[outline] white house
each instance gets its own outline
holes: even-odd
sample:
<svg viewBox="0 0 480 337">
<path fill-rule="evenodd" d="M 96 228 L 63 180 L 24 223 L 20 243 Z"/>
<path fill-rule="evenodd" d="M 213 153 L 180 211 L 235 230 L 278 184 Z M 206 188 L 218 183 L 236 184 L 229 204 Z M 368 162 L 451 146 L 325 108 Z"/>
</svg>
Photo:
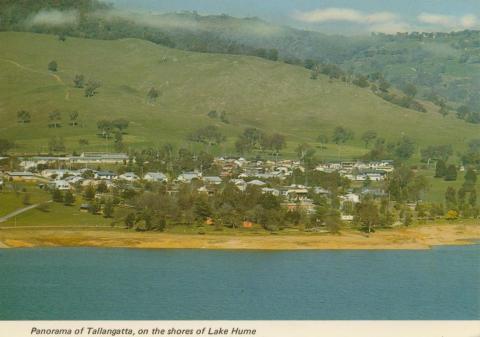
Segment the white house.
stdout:
<svg viewBox="0 0 480 337">
<path fill-rule="evenodd" d="M 128 172 L 121 174 L 118 178 L 118 179 L 126 181 L 132 182 L 140 180 L 139 176 L 132 172 Z"/>
<path fill-rule="evenodd" d="M 67 175 L 74 175 L 74 172 L 70 170 L 64 169 L 46 169 L 41 172 L 42 177 L 51 178 L 55 177 L 55 179 L 62 179 Z"/>
<path fill-rule="evenodd" d="M 340 199 L 345 202 L 359 203 L 360 201 L 360 196 L 356 194 L 352 193 L 349 193 L 343 196 L 340 196 Z"/>
<path fill-rule="evenodd" d="M 158 172 L 149 172 L 144 175 L 144 180 L 151 182 L 166 182 L 168 179 L 166 175 L 162 173 Z"/>
<path fill-rule="evenodd" d="M 99 171 L 94 174 L 94 178 L 98 180 L 110 180 L 118 178 L 116 177 L 118 176 L 114 173 L 110 171 Z"/>
<path fill-rule="evenodd" d="M 194 179 L 201 179 L 202 175 L 201 173 L 197 172 L 183 172 L 185 173 L 181 173 L 177 178 L 178 181 L 180 182 L 189 183 Z"/>
<path fill-rule="evenodd" d="M 234 184 L 239 190 L 243 192 L 244 191 L 246 190 L 247 184 L 243 179 L 231 179 L 230 182 Z"/>
<path fill-rule="evenodd" d="M 218 185 L 222 183 L 222 179 L 220 177 L 216 176 L 205 176 L 204 178 L 203 176 L 203 180 L 206 184 L 217 185 Z"/>
<path fill-rule="evenodd" d="M 261 187 L 266 185 L 266 183 L 262 181 L 258 180 L 252 180 L 247 183 L 247 185 L 259 186 Z"/>
</svg>

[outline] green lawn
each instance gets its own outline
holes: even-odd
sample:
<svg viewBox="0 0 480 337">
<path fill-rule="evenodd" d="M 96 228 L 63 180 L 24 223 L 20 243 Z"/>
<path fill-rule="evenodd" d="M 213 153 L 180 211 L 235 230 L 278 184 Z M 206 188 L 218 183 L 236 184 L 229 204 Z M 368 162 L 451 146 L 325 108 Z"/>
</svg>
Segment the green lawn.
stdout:
<svg viewBox="0 0 480 337">
<path fill-rule="evenodd" d="M 16 187 L 17 192 L 14 191 L 11 183 L 7 183 L 0 192 L 0 217 L 8 214 L 18 209 L 28 206 L 24 204 L 25 194 L 29 194 L 29 204 L 34 204 L 44 202 L 50 200 L 50 194 L 43 191 L 39 189 L 36 185 L 32 184 L 27 184 L 17 183 L 15 189 Z"/>
<path fill-rule="evenodd" d="M 458 176 L 456 181 L 446 181 L 440 178 L 434 178 L 435 172 L 432 164 L 432 168 L 418 171 L 419 173 L 427 177 L 430 185 L 428 190 L 425 195 L 423 199 L 429 202 L 435 202 L 437 203 L 445 201 L 445 193 L 448 187 L 454 187 L 457 191 L 463 185 L 464 181 L 464 176 L 465 172 L 458 172 Z M 480 187 L 477 183 L 477 195 L 480 195 Z"/>
<path fill-rule="evenodd" d="M 100 215 L 93 215 L 89 213 L 80 212 L 79 207 L 82 201 L 77 201 L 75 205 L 67 206 L 57 203 L 49 203 L 48 211 L 45 211 L 37 209 L 30 210 L 17 216 L 16 219 L 11 219 L 1 224 L 0 227 L 23 226 L 69 226 L 73 227 L 92 226 L 108 226 L 112 224 L 113 219 L 107 219 Z"/>
</svg>

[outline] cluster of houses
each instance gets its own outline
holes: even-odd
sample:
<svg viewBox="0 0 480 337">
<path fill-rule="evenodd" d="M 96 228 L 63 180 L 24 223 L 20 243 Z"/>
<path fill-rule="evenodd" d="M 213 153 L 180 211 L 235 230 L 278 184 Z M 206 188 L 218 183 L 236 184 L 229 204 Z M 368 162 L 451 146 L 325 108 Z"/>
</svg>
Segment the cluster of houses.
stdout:
<svg viewBox="0 0 480 337">
<path fill-rule="evenodd" d="M 103 182 L 109 187 L 121 182 L 134 183 L 139 181 L 163 183 L 169 182 L 172 187 L 172 193 L 175 193 L 175 187 L 182 184 L 198 182 L 197 192 L 212 195 L 217 191 L 216 187 L 227 181 L 235 185 L 240 191 L 244 191 L 250 186 L 257 186 L 263 193 L 281 197 L 284 202 L 284 206 L 290 210 L 301 209 L 308 213 L 315 212 L 314 202 L 309 197 L 312 193 L 327 196 L 331 193 L 319 186 L 309 187 L 297 184 L 287 185 L 281 182 L 292 175 L 294 170 L 304 171 L 304 168 L 299 161 L 291 160 L 274 161 L 248 160 L 241 158 L 228 158 L 218 157 L 214 159 L 214 165 L 219 168 L 219 176 L 204 175 L 201 171 L 183 172 L 175 177 L 169 177 L 161 172 L 147 172 L 140 176 L 133 172 L 127 172 L 119 174 L 108 170 L 95 170 L 87 167 L 89 163 L 98 166 L 109 164 L 125 164 L 130 159 L 126 154 L 90 153 L 85 153 L 79 156 L 61 157 L 35 157 L 22 159 L 20 164 L 25 171 L 4 173 L 4 177 L 10 180 L 35 181 L 43 185 L 60 190 L 69 190 L 79 185 L 83 186 L 94 185 Z M 353 181 L 380 181 L 384 179 L 386 174 L 394 169 L 391 161 L 377 161 L 373 162 L 349 162 L 327 163 L 318 165 L 315 170 L 325 172 L 337 172 L 341 175 Z M 349 193 L 340 197 L 341 202 L 359 203 L 361 198 L 359 194 Z M 86 165 L 80 169 L 47 169 L 39 170 L 38 167 L 55 166 L 68 167 Z M 371 193 L 377 196 L 382 195 L 382 190 L 365 188 L 362 193 Z M 275 178 L 276 184 L 267 183 Z"/>
<path fill-rule="evenodd" d="M 368 180 L 375 181 L 380 181 L 385 179 L 386 174 L 394 170 L 393 161 L 389 160 L 383 160 L 381 161 L 373 161 L 365 162 L 361 161 L 347 162 L 342 162 L 324 163 L 319 165 L 315 168 L 317 171 L 328 172 L 337 172 L 341 175 L 353 181 L 364 181 Z"/>
</svg>

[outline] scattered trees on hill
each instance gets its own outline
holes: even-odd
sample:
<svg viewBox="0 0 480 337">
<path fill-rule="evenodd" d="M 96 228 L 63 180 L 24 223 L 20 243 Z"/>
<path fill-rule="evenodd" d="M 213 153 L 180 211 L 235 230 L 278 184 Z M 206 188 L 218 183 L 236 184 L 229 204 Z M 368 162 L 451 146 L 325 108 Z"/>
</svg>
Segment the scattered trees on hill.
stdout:
<svg viewBox="0 0 480 337">
<path fill-rule="evenodd" d="M 20 123 L 24 124 L 26 123 L 30 123 L 31 119 L 31 117 L 30 112 L 23 110 L 21 110 L 17 112 L 17 122 Z"/>
<path fill-rule="evenodd" d="M 129 125 L 129 121 L 125 119 L 121 118 L 109 121 L 111 120 L 99 120 L 97 123 L 97 127 L 100 132 L 98 135 L 106 139 L 111 138 L 111 135 L 116 129 L 120 135 L 122 135 L 128 127 Z M 116 136 L 117 138 L 121 136 L 117 136 Z"/>
<path fill-rule="evenodd" d="M 429 163 L 431 160 L 438 161 L 440 160 L 446 162 L 453 153 L 453 148 L 450 144 L 448 145 L 433 145 L 426 147 L 428 148 L 421 149 L 420 154 L 421 152 L 421 158 L 422 162 L 424 162 Z"/>
<path fill-rule="evenodd" d="M 209 118 L 215 119 L 219 118 L 221 122 L 226 123 L 224 124 L 229 124 L 229 120 L 225 111 L 221 111 L 220 114 L 215 110 L 212 110 L 208 112 L 207 115 Z"/>
<path fill-rule="evenodd" d="M 250 152 L 254 150 L 271 151 L 274 155 L 278 156 L 281 150 L 286 147 L 286 139 L 284 135 L 278 133 L 268 134 L 256 128 L 246 128 L 242 134 L 238 138 L 235 144 L 236 149 L 238 153 L 242 154 Z"/>
<path fill-rule="evenodd" d="M 225 136 L 223 135 L 218 127 L 213 125 L 211 125 L 198 129 L 190 134 L 188 137 L 188 140 L 195 142 L 206 144 L 210 146 L 219 144 L 225 141 Z"/>
</svg>

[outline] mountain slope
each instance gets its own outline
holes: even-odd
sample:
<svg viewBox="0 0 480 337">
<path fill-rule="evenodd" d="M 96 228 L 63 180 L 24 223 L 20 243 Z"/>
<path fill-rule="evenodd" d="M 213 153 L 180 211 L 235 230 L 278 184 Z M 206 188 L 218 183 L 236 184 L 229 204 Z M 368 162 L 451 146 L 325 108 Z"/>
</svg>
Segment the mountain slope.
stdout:
<svg viewBox="0 0 480 337">
<path fill-rule="evenodd" d="M 124 141 L 130 146 L 157 145 L 164 142 L 183 144 L 188 133 L 202 126 L 217 124 L 228 139 L 223 151 L 232 152 L 234 139 L 245 127 L 254 126 L 269 132 L 279 132 L 285 134 L 291 150 L 297 142 L 314 142 L 321 133 L 330 136 L 335 126 L 342 125 L 355 130 L 357 140 L 343 147 L 330 146 L 325 155 L 352 155 L 364 152 L 359 135 L 366 130 L 373 129 L 386 139 L 395 140 L 404 135 L 412 137 L 422 146 L 429 144 L 453 144 L 457 150 L 463 150 L 466 141 L 479 136 L 479 126 L 467 124 L 452 117 L 444 118 L 435 112 L 421 113 L 395 106 L 375 96 L 368 90 L 320 76 L 318 80 L 309 80 L 310 72 L 302 68 L 254 57 L 186 52 L 159 46 L 145 41 L 132 39 L 106 41 L 69 38 L 62 42 L 56 36 L 26 33 L 3 32 L 0 36 L 0 137 L 17 140 L 17 151 L 45 151 L 50 137 L 65 136 L 68 150 L 103 149 L 110 145 L 97 136 L 97 120 L 124 117 L 132 122 Z M 94 97 L 84 97 L 84 91 L 73 87 L 73 79 L 76 74 L 101 82 L 102 86 Z M 58 109 L 63 115 L 62 128 L 48 128 L 48 113 Z M 209 110 L 226 111 L 230 125 L 206 117 Z M 68 127 L 68 113 L 78 110 L 84 127 Z M 156 87 L 161 94 L 156 103 L 150 105 L 145 98 L 150 87 Z M 20 110 L 28 110 L 32 116 L 32 123 L 18 124 L 16 114 Z M 58 72 L 48 72 L 47 65 L 52 59 L 58 63 Z M 90 139 L 90 146 L 80 146 L 77 142 L 81 138 Z"/>
</svg>

